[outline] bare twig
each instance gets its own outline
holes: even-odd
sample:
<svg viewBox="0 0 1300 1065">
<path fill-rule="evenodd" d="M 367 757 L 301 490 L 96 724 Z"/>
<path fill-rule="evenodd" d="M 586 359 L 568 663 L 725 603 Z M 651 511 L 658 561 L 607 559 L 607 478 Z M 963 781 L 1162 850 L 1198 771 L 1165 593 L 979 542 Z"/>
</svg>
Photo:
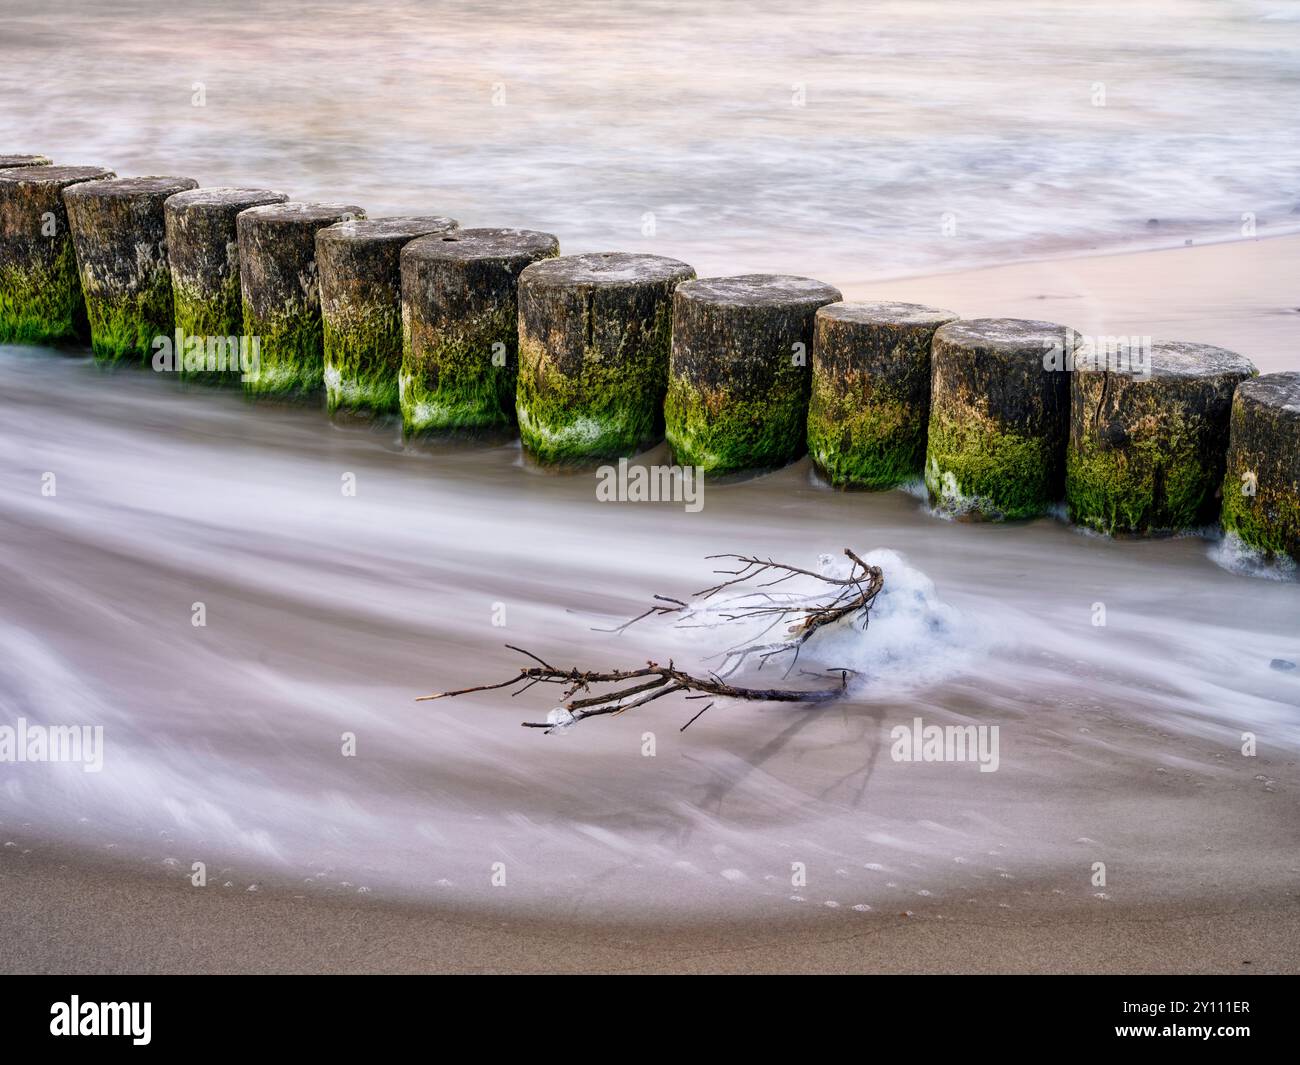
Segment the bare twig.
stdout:
<svg viewBox="0 0 1300 1065">
<path fill-rule="evenodd" d="M 777 574 L 757 587 L 770 588 L 797 577 L 805 577 L 838 590 L 829 600 L 814 594 L 785 593 L 779 596 L 764 592 L 751 591 L 725 600 L 712 608 L 723 623 L 770 622 L 754 639 L 760 640 L 785 622 L 787 637 L 776 641 L 742 643 L 721 652 L 723 676 L 732 675 L 754 656 L 762 667 L 770 658 L 787 653 L 793 656 L 783 676 L 787 676 L 797 662 L 801 648 L 818 630 L 852 615 L 860 614 L 864 631 L 868 625 L 870 609 L 883 586 L 883 571 L 866 563 L 850 548 L 843 551 L 853 564 L 848 576 L 839 578 L 763 558 L 734 554 L 714 555 L 709 558 L 734 560 L 740 568 L 715 570 L 732 578 L 696 593 L 696 599 L 709 605 L 719 593 L 766 575 Z M 677 628 L 717 627 L 717 622 L 702 625 L 702 617 L 709 612 L 708 607 L 698 608 L 683 604 L 675 608 L 654 607 L 613 631 L 622 631 L 651 614 L 678 614 Z"/>
<path fill-rule="evenodd" d="M 677 668 L 671 660 L 665 667 L 649 660 L 643 668 L 623 670 L 585 670 L 556 667 L 527 649 L 505 645 L 537 664 L 521 666 L 517 674 L 502 681 L 421 696 L 419 702 L 511 688 L 515 696 L 541 683 L 561 686 L 560 702 L 544 722 L 523 722 L 524 727 L 552 730 L 567 727 L 589 717 L 621 714 L 670 695 L 688 693 L 683 698 L 711 700 L 680 729 L 684 731 L 720 698 L 759 701 L 822 703 L 842 697 L 853 669 L 841 668 L 817 674 L 802 669 L 803 676 L 839 676 L 836 686 L 819 688 L 745 687 L 727 681 L 752 657 L 760 670 L 770 658 L 787 653 L 793 655 L 784 675 L 788 677 L 798 661 L 800 650 L 818 631 L 845 618 L 860 618 L 865 630 L 870 610 L 884 584 L 881 568 L 868 565 L 850 549 L 843 551 L 853 564 L 847 577 L 838 578 L 758 557 L 730 554 L 709 557 L 732 560 L 737 568 L 714 571 L 729 578 L 696 594 L 700 606 L 656 594 L 656 604 L 619 626 L 601 631 L 620 633 L 647 617 L 673 615 L 675 627 L 715 627 L 742 622 L 766 623 L 758 638 L 785 623 L 785 637 L 771 642 L 740 644 L 721 652 L 722 666 L 701 676 Z M 801 576 L 833 589 L 833 594 L 751 591 L 715 601 L 724 591 L 766 576 L 757 587 L 768 589 Z"/>
</svg>

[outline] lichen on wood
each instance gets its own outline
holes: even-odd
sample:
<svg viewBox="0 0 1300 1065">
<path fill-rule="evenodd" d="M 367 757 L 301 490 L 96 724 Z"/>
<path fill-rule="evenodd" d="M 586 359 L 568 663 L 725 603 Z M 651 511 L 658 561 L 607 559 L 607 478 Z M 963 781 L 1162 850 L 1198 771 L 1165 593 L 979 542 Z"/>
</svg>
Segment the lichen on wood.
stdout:
<svg viewBox="0 0 1300 1065">
<path fill-rule="evenodd" d="M 492 430 L 514 426 L 519 333 L 518 318 L 518 285 L 521 272 L 534 262 L 559 255 L 559 242 L 553 235 L 535 231 L 499 228 L 462 230 L 440 236 L 422 237 L 406 245 L 401 252 L 403 351 L 399 387 L 404 431 L 410 436 L 431 432 Z"/>
<path fill-rule="evenodd" d="M 763 274 L 689 281 L 678 286 L 674 292 L 672 345 L 665 408 L 666 435 L 677 463 L 700 466 L 712 475 L 779 467 L 799 457 L 805 450 L 815 312 L 819 307 L 841 300 L 841 293 L 832 286 L 804 277 Z"/>
<path fill-rule="evenodd" d="M 0 343 L 50 343 L 88 337 L 88 325 L 63 190 L 78 183 L 114 177 L 111 171 L 96 167 L 55 167 L 42 164 L 0 171 Z"/>
<path fill-rule="evenodd" d="M 1230 419 L 1230 439 L 1222 491 L 1222 523 L 1225 531 L 1269 562 L 1300 563 L 1300 370 L 1262 375 L 1242 382 L 1234 394 Z"/>
<path fill-rule="evenodd" d="M 543 260 L 528 267 L 521 276 L 519 294 L 520 362 L 516 406 L 523 447 L 540 462 L 551 464 L 630 456 L 661 439 L 671 331 L 671 300 L 675 286 L 695 276 L 688 264 L 661 256 L 600 253 Z"/>
<path fill-rule="evenodd" d="M 930 395 L 930 347 L 935 330 L 958 317 L 954 313 L 914 304 L 890 302 L 842 302 L 825 306 L 817 310 L 807 434 L 809 454 L 821 474 L 835 487 L 877 490 L 891 488 L 920 476 L 924 466 Z"/>
<path fill-rule="evenodd" d="M 204 187 L 171 195 L 164 203 L 164 211 L 173 293 L 175 326 L 185 337 L 224 338 L 244 336 L 236 221 L 239 213 L 252 207 L 287 202 L 287 195 L 269 190 L 221 187 Z M 182 360 L 178 360 L 183 378 L 211 383 L 238 383 L 238 375 L 210 370 L 190 371 Z"/>
<path fill-rule="evenodd" d="M 1053 323 L 1008 319 L 977 319 L 946 324 L 935 333 L 932 345 L 931 410 L 927 438 L 925 481 L 933 507 L 962 520 L 1016 520 L 1040 516 L 1062 497 L 1069 400 L 1069 374 L 1047 367 L 1050 355 L 1063 351 L 1067 343 L 1065 327 Z"/>
<path fill-rule="evenodd" d="M 1161 342 L 1151 346 L 1143 373 L 1083 365 L 1073 372 L 1065 493 L 1071 522 L 1112 535 L 1147 536 L 1212 525 L 1218 515 L 1233 391 L 1256 371 L 1248 359 L 1217 347 L 1179 342 Z"/>
<path fill-rule="evenodd" d="M 324 369 L 328 410 L 342 409 L 386 413 L 399 411 L 399 378 L 402 355 L 402 323 L 400 253 L 405 244 L 422 236 L 447 234 L 459 229 L 456 220 L 441 215 L 355 220 L 335 224 L 319 231 L 316 237 L 323 323 Z"/>
<path fill-rule="evenodd" d="M 166 234 L 164 203 L 170 195 L 197 187 L 197 182 L 189 178 L 152 176 L 98 180 L 75 184 L 64 190 L 90 329 L 92 350 L 99 359 L 141 358 L 151 352 L 155 338 L 174 335 L 174 308 Z"/>
<path fill-rule="evenodd" d="M 291 399 L 309 398 L 320 390 L 324 381 L 324 347 L 316 248 L 316 232 L 339 222 L 366 217 L 360 206 L 341 203 L 308 203 L 291 201 L 246 209 L 236 219 L 244 330 L 259 340 L 259 357 L 256 367 L 244 376 L 244 390 L 250 395 Z"/>
</svg>

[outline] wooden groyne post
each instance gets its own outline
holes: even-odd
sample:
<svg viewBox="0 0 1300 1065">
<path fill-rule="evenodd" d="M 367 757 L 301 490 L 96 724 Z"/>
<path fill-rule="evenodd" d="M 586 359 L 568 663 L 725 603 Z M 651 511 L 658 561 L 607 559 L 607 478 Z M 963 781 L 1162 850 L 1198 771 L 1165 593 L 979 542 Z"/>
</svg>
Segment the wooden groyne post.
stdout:
<svg viewBox="0 0 1300 1065">
<path fill-rule="evenodd" d="M 151 351 L 156 337 L 171 337 L 175 326 L 170 265 L 167 252 L 164 201 L 174 193 L 197 187 L 197 181 L 186 177 L 152 176 L 81 181 L 66 188 L 64 193 L 90 329 L 92 351 L 103 360 L 143 357 Z"/>
<path fill-rule="evenodd" d="M 672 340 L 668 386 L 665 401 L 666 435 L 677 463 L 702 467 L 707 475 L 780 467 L 804 453 L 815 314 L 820 307 L 843 299 L 838 289 L 813 279 L 787 275 L 760 274 L 689 281 L 679 285 L 674 292 Z"/>
<path fill-rule="evenodd" d="M 316 237 L 323 326 L 324 366 L 327 406 L 331 412 L 340 408 L 383 413 L 399 411 L 399 377 L 402 354 L 402 321 L 400 252 L 405 245 L 422 236 L 450 234 L 459 228 L 457 221 L 442 215 L 351 220 L 320 229 Z"/>
<path fill-rule="evenodd" d="M 838 302 L 817 310 L 807 431 L 808 450 L 821 475 L 834 487 L 878 490 L 891 488 L 920 476 L 924 466 L 930 402 L 932 340 L 937 328 L 958 319 L 955 313 L 915 304 L 892 302 Z"/>
<path fill-rule="evenodd" d="M 550 233 L 506 228 L 478 228 L 416 239 L 401 249 L 403 353 L 400 381 L 400 404 L 405 433 L 412 435 L 432 431 L 495 429 L 514 425 L 519 329 L 518 290 L 520 274 L 533 263 L 559 255 L 559 240 Z"/>
<path fill-rule="evenodd" d="M 1242 382 L 1236 389 L 1230 415 L 1230 437 L 1223 488 L 1222 520 L 1225 531 L 1268 562 L 1300 563 L 1300 371 L 1265 374 Z"/>
<path fill-rule="evenodd" d="M 932 506 L 962 520 L 1005 520 L 1029 518 L 1042 514 L 1062 498 L 1064 455 L 1069 405 L 1069 374 L 1047 368 L 1045 361 L 1054 351 L 1063 351 L 1067 345 L 1066 327 L 1046 322 L 1009 319 L 975 319 L 949 323 L 936 331 L 932 349 L 931 414 L 928 429 L 925 480 Z"/>
<path fill-rule="evenodd" d="M 287 202 L 288 195 L 270 190 L 222 187 L 207 187 L 180 192 L 168 197 L 164 204 L 165 227 L 172 278 L 175 328 L 188 338 L 203 338 L 205 355 L 209 338 L 244 338 L 236 219 L 242 211 L 258 206 Z M 211 383 L 238 382 L 238 376 L 212 368 L 190 368 L 184 352 L 177 352 L 177 366 L 182 376 Z"/>
<path fill-rule="evenodd" d="M 768 274 L 696 279 L 689 265 L 665 257 L 614 252 L 562 257 L 553 234 L 517 229 L 461 229 L 441 215 L 367 220 L 363 208 L 343 203 L 302 203 L 263 189 L 201 188 L 189 177 L 119 178 L 104 168 L 56 166 L 45 155 L 0 154 L 0 343 L 48 343 L 88 336 L 97 357 L 111 359 L 145 354 L 159 336 L 257 338 L 260 355 L 243 380 L 251 395 L 312 395 L 325 383 L 328 405 L 380 414 L 400 410 L 406 433 L 519 426 L 523 446 L 544 463 L 628 456 L 666 436 L 675 460 L 719 474 L 779 468 L 808 449 L 820 473 L 836 487 L 875 489 L 899 485 L 921 472 L 935 509 L 966 519 L 1031 519 L 1065 503 L 1072 522 L 1112 535 L 1153 535 L 1203 527 L 1219 516 L 1231 539 L 1268 561 L 1300 562 L 1300 371 L 1258 376 L 1249 360 L 1223 349 L 1185 342 L 1151 343 L 1141 365 L 1114 366 L 1078 357 L 1074 332 L 1056 323 L 1007 319 L 961 320 L 946 310 L 889 302 L 844 303 L 837 289 L 809 278 Z"/>
<path fill-rule="evenodd" d="M 519 291 L 519 326 L 520 362 L 516 404 L 522 444 L 541 463 L 561 463 L 630 456 L 663 438 L 663 398 L 667 380 L 674 289 L 695 276 L 693 268 L 678 260 L 652 255 L 602 253 L 548 259 L 532 264 L 521 273 Z"/>
<path fill-rule="evenodd" d="M 316 232 L 342 221 L 366 217 L 364 209 L 351 204 L 290 201 L 249 208 L 239 213 L 236 220 L 244 330 L 259 339 L 259 357 L 253 370 L 243 375 L 245 391 L 251 395 L 296 398 L 309 396 L 321 388 L 324 380 L 323 332 L 316 251 Z"/>
<path fill-rule="evenodd" d="M 0 171 L 0 343 L 53 343 L 89 335 L 85 306 L 63 191 L 79 183 L 114 177 L 113 172 L 99 167 L 31 165 Z"/>
<path fill-rule="evenodd" d="M 1110 365 L 1110 351 L 1075 368 L 1072 375 L 1065 494 L 1071 521 L 1111 535 L 1155 535 L 1206 526 L 1217 518 L 1224 467 L 1229 416 L 1234 390 L 1257 371 L 1249 360 L 1223 349 L 1192 343 L 1160 342 L 1122 364 Z"/>
</svg>

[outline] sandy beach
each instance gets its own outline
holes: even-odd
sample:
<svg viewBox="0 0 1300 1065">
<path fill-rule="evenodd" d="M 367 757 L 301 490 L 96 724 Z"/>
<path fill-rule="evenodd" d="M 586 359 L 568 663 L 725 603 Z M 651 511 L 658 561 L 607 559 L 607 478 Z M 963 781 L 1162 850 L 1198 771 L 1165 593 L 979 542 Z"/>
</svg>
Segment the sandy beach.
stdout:
<svg viewBox="0 0 1300 1065">
<path fill-rule="evenodd" d="M 1148 336 L 1156 340 L 1188 340 L 1224 347 L 1248 356 L 1262 373 L 1300 368 L 1300 302 L 1292 280 L 1300 269 L 1300 236 L 1283 237 L 1122 254 L 1081 256 L 883 282 L 847 282 L 841 285 L 847 299 L 890 298 L 948 308 L 965 317 L 1015 317 L 1056 321 L 1093 336 Z"/>
<path fill-rule="evenodd" d="M 806 462 L 717 500 L 713 531 L 760 526 L 778 490 L 822 504 L 835 537 L 869 516 L 859 535 L 903 547 L 912 522 L 934 522 L 936 543 L 908 547 L 943 587 L 943 558 L 968 551 L 973 573 L 995 552 L 1007 561 L 997 580 L 1013 583 L 1026 552 L 1105 565 L 1109 594 L 1080 583 L 1081 604 L 1105 593 L 1119 617 L 1125 588 L 1150 567 L 1132 659 L 1109 671 L 1104 653 L 1070 662 L 1069 633 L 1017 678 L 975 665 L 913 704 L 907 695 L 808 717 L 807 731 L 755 710 L 693 727 L 665 784 L 608 765 L 611 749 L 641 729 L 594 724 L 553 764 L 515 770 L 495 744 L 551 741 L 518 734 L 516 707 L 496 709 L 455 736 L 418 734 L 436 756 L 426 777 L 399 762 L 409 697 L 431 685 L 427 639 L 457 639 L 391 613 L 383 622 L 279 603 L 271 585 L 249 594 L 240 629 L 259 664 L 320 685 L 297 691 L 250 672 L 272 706 L 316 700 L 329 739 L 355 718 L 320 694 L 379 685 L 362 724 L 399 714 L 382 748 L 394 805 L 436 800 L 464 829 L 440 823 L 427 837 L 452 850 L 498 823 L 475 821 L 499 803 L 502 826 L 558 832 L 590 818 L 591 836 L 617 858 L 591 896 L 581 854 L 560 834 L 551 864 L 510 850 L 510 861 L 545 874 L 546 890 L 446 897 L 414 872 L 401 890 L 358 893 L 354 882 L 306 883 L 272 828 L 231 832 L 246 854 L 215 862 L 208 887 L 190 886 L 188 852 L 128 806 L 110 844 L 47 836 L 18 805 L 0 823 L 0 968 L 7 972 L 1243 972 L 1300 972 L 1300 775 L 1294 723 L 1277 723 L 1254 762 L 1224 760 L 1245 720 L 1285 705 L 1295 677 L 1266 670 L 1271 654 L 1300 656 L 1300 595 L 1295 586 L 1234 576 L 1210 565 L 1201 539 L 1119 547 L 1045 521 L 1017 531 L 961 528 L 911 516 L 917 502 L 901 492 L 865 500 L 808 485 Z M 1036 262 L 882 283 L 837 279 L 848 298 L 891 298 L 947 307 L 966 316 L 1013 316 L 1063 321 L 1082 331 L 1211 342 L 1248 355 L 1262 371 L 1300 368 L 1300 237 Z M 970 714 L 1024 727 L 997 786 L 973 800 L 973 778 L 890 776 L 873 730 L 922 708 L 930 716 Z M 643 873 L 613 840 L 620 828 L 647 832 L 657 860 L 716 858 L 710 893 L 758 882 L 742 903 L 678 902 L 672 880 L 646 881 L 644 905 L 621 910 L 610 901 Z M 351 824 L 358 808 L 261 724 L 236 742 L 249 750 L 249 781 L 301 775 L 302 818 Z M 837 836 L 817 837 L 815 813 L 861 824 L 901 873 L 867 905 Z M 165 599 L 165 573 L 121 548 L 111 564 L 123 568 L 117 620 L 144 640 L 169 638 L 138 627 L 135 598 Z M 84 558 L 70 526 L 51 537 L 24 511 L 11 515 L 16 542 L 31 537 L 71 581 L 106 561 Z M 814 886 L 793 904 L 789 887 L 762 888 L 758 869 L 780 870 L 802 852 L 822 854 L 835 889 Z M 56 578 L 24 585 L 15 577 L 14 612 L 35 625 L 67 630 L 47 602 Z M 1202 629 L 1167 628 L 1151 646 L 1151 618 L 1189 598 L 1223 614 Z M 1214 645 L 1241 647 L 1266 664 L 1215 692 Z M 182 695 L 144 682 L 197 735 L 212 707 Z M 178 772 L 176 788 L 196 791 L 171 810 L 180 826 L 199 818 L 202 793 L 220 784 Z M 1114 886 L 1097 892 L 1085 874 L 1098 829 L 1106 832 Z M 482 672 L 480 642 L 451 642 L 440 668 Z M 1170 655 L 1171 682 L 1136 679 L 1155 646 Z M 626 611 L 638 597 L 594 592 L 570 606 Z M 368 661 L 342 662 L 349 639 L 368 625 L 375 641 Z M 573 490 L 562 479 L 521 481 L 524 499 Z M 373 438 L 356 431 L 329 438 L 347 461 Z M 1026 631 L 1033 631 L 1035 580 L 1051 586 L 1051 572 L 1024 577 Z M 109 692 L 132 665 L 120 657 L 97 674 Z M 308 546 L 285 543 L 285 564 L 313 565 Z M 254 722 L 235 691 L 221 705 L 233 720 Z M 249 794 L 250 814 L 275 812 L 270 792 Z M 295 619 L 295 639 L 275 647 L 284 609 Z M 982 862 L 977 879 L 957 880 L 952 862 Z M 1043 846 L 1015 860 L 1017 840 L 1032 834 Z M 969 596 L 998 594 L 972 576 Z M 248 856 L 260 850 L 269 873 L 258 875 Z M 1060 580 L 1085 580 L 1071 565 Z M 319 562 L 316 572 L 349 577 Z"/>
<path fill-rule="evenodd" d="M 1300 896 L 1294 891 L 1245 899 L 1208 898 L 1204 903 L 1106 908 L 1062 904 L 1016 915 L 942 919 L 900 912 L 861 917 L 820 911 L 778 921 L 644 922 L 561 922 L 538 915 L 507 917 L 411 907 L 193 888 L 185 881 L 164 881 L 82 856 L 5 855 L 0 868 L 5 902 L 0 918 L 4 972 L 89 974 L 380 973 L 539 973 L 922 974 L 926 973 L 1259 974 L 1300 972 Z"/>
</svg>

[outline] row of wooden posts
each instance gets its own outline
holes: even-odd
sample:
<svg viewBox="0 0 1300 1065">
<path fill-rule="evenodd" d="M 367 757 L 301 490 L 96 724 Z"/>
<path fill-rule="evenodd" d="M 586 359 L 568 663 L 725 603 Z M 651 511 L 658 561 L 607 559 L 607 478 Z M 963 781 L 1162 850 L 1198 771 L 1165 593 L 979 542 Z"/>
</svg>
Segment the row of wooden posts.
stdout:
<svg viewBox="0 0 1300 1065">
<path fill-rule="evenodd" d="M 675 462 L 715 476 L 780 467 L 808 451 L 825 480 L 841 488 L 886 489 L 923 477 L 935 507 L 966 519 L 1023 520 L 1065 503 L 1072 521 L 1114 535 L 1154 535 L 1221 524 L 1246 546 L 1272 560 L 1300 560 L 1300 372 L 1258 376 L 1249 360 L 1222 349 L 1182 342 L 1103 344 L 1054 323 L 1003 319 L 964 320 L 942 310 L 904 303 L 846 302 L 831 285 L 796 276 L 762 275 L 699 279 L 687 264 L 660 256 L 619 253 L 562 256 L 554 235 L 518 229 L 464 229 L 445 216 L 369 219 L 359 205 L 297 202 L 269 190 L 203 188 L 187 177 L 118 178 L 103 168 L 56 166 L 39 156 L 0 156 L 0 342 L 54 343 L 87 338 L 100 360 L 144 359 L 192 378 L 239 381 L 251 396 L 308 397 L 324 392 L 329 408 L 400 414 L 408 434 L 517 429 L 528 452 L 543 464 L 585 463 L 632 455 L 667 437 Z"/>
</svg>

